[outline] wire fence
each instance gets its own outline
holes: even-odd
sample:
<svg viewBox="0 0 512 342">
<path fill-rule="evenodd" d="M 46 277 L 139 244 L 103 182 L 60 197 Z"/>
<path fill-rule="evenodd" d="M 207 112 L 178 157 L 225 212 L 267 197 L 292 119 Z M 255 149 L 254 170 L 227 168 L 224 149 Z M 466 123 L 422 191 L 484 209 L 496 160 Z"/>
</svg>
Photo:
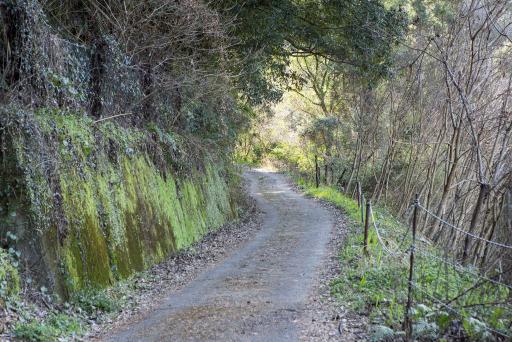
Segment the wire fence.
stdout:
<svg viewBox="0 0 512 342">
<path fill-rule="evenodd" d="M 428 297 L 434 302 L 445 308 L 452 313 L 457 316 L 464 319 L 467 315 L 463 315 L 460 311 L 432 295 L 430 294 L 415 282 L 411 282 L 412 286 L 418 291 L 422 293 Z M 508 339 L 512 337 L 505 332 L 497 330 L 487 326 L 483 326 L 483 328 L 492 333 L 496 335 L 504 337 Z M 471 318 L 477 320 L 482 321 L 482 319 L 475 316 L 470 315 Z"/>
<path fill-rule="evenodd" d="M 422 210 L 428 214 L 432 217 L 436 219 L 441 223 L 441 227 L 445 227 L 445 226 L 453 229 L 463 234 L 480 241 L 499 247 L 507 249 L 512 250 L 512 246 L 501 243 L 483 238 L 477 235 L 462 229 L 444 220 L 429 210 L 418 203 L 417 207 Z"/>
<path fill-rule="evenodd" d="M 358 183 L 356 193 L 358 204 L 361 210 L 361 220 L 364 224 L 364 250 L 367 255 L 370 220 L 376 236 L 376 242 L 384 254 L 389 257 L 402 259 L 409 257 L 409 268 L 407 286 L 407 303 L 405 304 L 403 325 L 407 340 L 413 341 L 413 306 L 422 301 L 437 305 L 445 309 L 453 315 L 461 319 L 471 319 L 483 323 L 480 327 L 499 340 L 511 340 L 512 321 L 506 326 L 497 327 L 487 323 L 488 317 L 481 317 L 474 314 L 480 310 L 469 312 L 468 307 L 490 308 L 505 307 L 512 316 L 510 304 L 512 285 L 502 279 L 503 272 L 490 275 L 484 273 L 478 269 L 465 266 L 450 254 L 446 245 L 443 253 L 439 254 L 440 246 L 436 246 L 429 242 L 423 246 L 416 243 L 420 241 L 429 241 L 422 237 L 417 236 L 418 217 L 420 212 L 425 213 L 439 222 L 441 227 L 455 231 L 472 239 L 480 241 L 503 250 L 512 250 L 512 246 L 501 242 L 490 240 L 463 229 L 441 218 L 425 207 L 421 205 L 418 197 L 408 210 L 412 208 L 412 221 L 402 233 L 399 243 L 392 247 L 390 241 L 386 241 L 383 231 L 375 217 L 370 201 L 366 200 Z M 495 293 L 504 297 L 504 302 L 481 303 L 476 301 L 489 295 L 489 293 Z M 433 262 L 438 262 L 437 276 L 426 279 L 424 272 L 425 265 L 432 267 Z M 438 292 L 444 286 L 445 300 L 441 299 Z M 452 278 L 457 279 L 459 283 L 454 285 L 449 282 Z M 444 272 L 444 277 L 440 277 L 440 272 Z M 416 256 L 420 256 L 420 260 L 415 260 Z M 440 284 L 442 278 L 445 284 Z M 485 312 L 481 308 L 480 313 Z M 421 294 L 422 300 L 418 299 Z"/>
</svg>

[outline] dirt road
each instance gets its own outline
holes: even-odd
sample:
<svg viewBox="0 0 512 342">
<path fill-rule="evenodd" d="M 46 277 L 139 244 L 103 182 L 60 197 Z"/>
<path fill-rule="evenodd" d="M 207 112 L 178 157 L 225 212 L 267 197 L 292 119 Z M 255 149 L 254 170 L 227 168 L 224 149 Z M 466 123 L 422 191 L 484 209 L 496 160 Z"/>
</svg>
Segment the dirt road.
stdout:
<svg viewBox="0 0 512 342">
<path fill-rule="evenodd" d="M 333 223 L 330 213 L 316 202 L 293 191 L 284 176 L 264 170 L 252 170 L 245 175 L 250 181 L 250 192 L 264 213 L 262 230 L 250 242 L 230 255 L 226 260 L 200 275 L 188 286 L 168 298 L 142 320 L 110 336 L 110 341 L 295 341 L 299 339 L 298 318 L 305 305 L 319 266 L 325 253 Z"/>
</svg>

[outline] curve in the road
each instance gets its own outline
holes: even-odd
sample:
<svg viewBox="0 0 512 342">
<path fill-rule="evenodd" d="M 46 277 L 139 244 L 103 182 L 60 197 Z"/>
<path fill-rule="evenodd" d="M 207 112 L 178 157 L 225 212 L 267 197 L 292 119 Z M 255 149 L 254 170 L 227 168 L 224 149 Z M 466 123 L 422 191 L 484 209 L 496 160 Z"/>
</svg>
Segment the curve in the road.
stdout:
<svg viewBox="0 0 512 342">
<path fill-rule="evenodd" d="M 252 240 L 221 263 L 203 273 L 188 286 L 170 296 L 155 310 L 140 321 L 110 336 L 110 341 L 296 341 L 299 333 L 296 321 L 305 304 L 326 248 L 333 223 L 329 213 L 317 203 L 294 191 L 285 176 L 265 170 L 253 170 L 244 175 L 250 180 L 250 192 L 264 213 L 262 230 Z"/>
</svg>

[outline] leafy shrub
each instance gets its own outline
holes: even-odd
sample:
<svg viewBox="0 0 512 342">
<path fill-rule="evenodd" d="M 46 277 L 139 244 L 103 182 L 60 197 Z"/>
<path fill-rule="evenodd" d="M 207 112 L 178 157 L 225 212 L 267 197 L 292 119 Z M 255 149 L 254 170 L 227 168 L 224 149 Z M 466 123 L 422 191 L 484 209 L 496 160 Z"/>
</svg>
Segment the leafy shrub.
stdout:
<svg viewBox="0 0 512 342">
<path fill-rule="evenodd" d="M 115 302 L 113 298 L 109 297 L 105 291 L 91 289 L 78 292 L 74 294 L 71 299 L 71 303 L 72 303 L 79 307 L 83 310 L 89 315 L 95 314 L 97 311 L 106 312 L 113 312 L 119 309 L 119 305 Z"/>
<path fill-rule="evenodd" d="M 41 322 L 36 320 L 32 320 L 24 323 L 18 323 L 14 329 L 14 333 L 17 338 L 29 341 L 56 341 L 63 336 L 75 336 L 80 334 L 83 329 L 77 318 L 63 313 L 55 314 L 56 313 L 50 315 L 47 319 Z"/>
<path fill-rule="evenodd" d="M 386 211 L 378 207 L 373 208 L 375 218 L 384 242 L 388 249 L 401 251 L 400 255 L 389 255 L 377 240 L 373 227 L 370 228 L 368 249 L 370 254 L 366 257 L 362 253 L 363 239 L 360 209 L 355 201 L 331 187 L 324 186 L 316 187 L 302 179 L 296 182 L 310 195 L 332 203 L 344 211 L 350 220 L 349 224 L 350 232 L 346 239 L 344 248 L 340 253 L 340 261 L 342 268 L 340 276 L 331 283 L 331 293 L 356 311 L 369 315 L 373 323 L 380 327 L 386 326 L 399 333 L 403 323 L 407 296 L 408 258 L 407 247 L 411 245 L 410 234 L 406 227 Z M 415 273 L 413 297 L 415 304 L 412 309 L 413 333 L 416 339 L 423 341 L 434 341 L 454 333 L 464 337 L 468 341 L 491 341 L 502 335 L 509 335 L 512 312 L 504 306 L 485 303 L 506 303 L 510 295 L 510 291 L 506 286 L 480 281 L 475 274 L 479 271 L 470 267 L 447 267 L 443 262 L 443 251 L 419 236 L 416 246 Z M 447 310 L 443 302 L 448 302 L 453 309 Z M 390 332 L 386 328 L 378 331 Z"/>
</svg>

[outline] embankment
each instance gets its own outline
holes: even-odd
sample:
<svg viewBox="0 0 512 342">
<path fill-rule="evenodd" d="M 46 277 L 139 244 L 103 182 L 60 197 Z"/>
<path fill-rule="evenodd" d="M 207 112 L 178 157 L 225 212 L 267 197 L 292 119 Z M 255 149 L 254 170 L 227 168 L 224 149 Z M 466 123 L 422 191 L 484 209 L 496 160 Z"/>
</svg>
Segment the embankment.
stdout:
<svg viewBox="0 0 512 342">
<path fill-rule="evenodd" d="M 0 219 L 1 235 L 13 234 L 26 272 L 42 283 L 63 294 L 89 286 L 102 287 L 162 260 L 167 255 L 196 241 L 210 229 L 214 229 L 237 214 L 219 161 L 215 161 L 207 154 L 192 159 L 183 148 L 183 138 L 177 135 L 163 132 L 155 127 L 140 129 L 123 127 L 111 121 L 98 122 L 79 114 L 46 109 L 33 112 L 17 111 L 6 109 L 2 116 L 0 136 L 2 151 L 0 158 Z"/>
</svg>

